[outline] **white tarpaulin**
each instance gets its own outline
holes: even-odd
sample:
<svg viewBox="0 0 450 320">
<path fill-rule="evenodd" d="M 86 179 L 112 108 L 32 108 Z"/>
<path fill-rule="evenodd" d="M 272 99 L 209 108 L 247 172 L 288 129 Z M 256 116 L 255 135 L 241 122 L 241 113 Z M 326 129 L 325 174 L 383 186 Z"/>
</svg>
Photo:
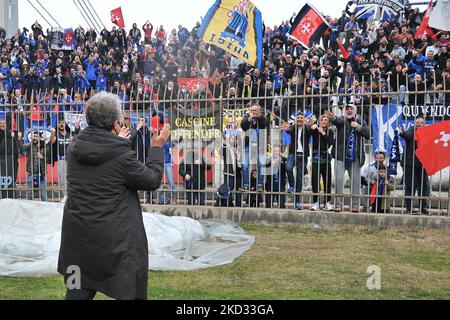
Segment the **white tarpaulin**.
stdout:
<svg viewBox="0 0 450 320">
<path fill-rule="evenodd" d="M 149 245 L 149 270 L 193 270 L 217 266 L 231 263 L 253 245 L 254 237 L 246 235 L 240 227 L 229 221 L 215 220 L 198 221 L 183 217 L 169 217 L 154 213 L 144 213 L 143 217 Z M 57 263 L 59 251 L 63 210 L 63 204 L 10 200 L 0 200 L 0 276 L 33 277 L 41 277 L 57 275 Z"/>
</svg>

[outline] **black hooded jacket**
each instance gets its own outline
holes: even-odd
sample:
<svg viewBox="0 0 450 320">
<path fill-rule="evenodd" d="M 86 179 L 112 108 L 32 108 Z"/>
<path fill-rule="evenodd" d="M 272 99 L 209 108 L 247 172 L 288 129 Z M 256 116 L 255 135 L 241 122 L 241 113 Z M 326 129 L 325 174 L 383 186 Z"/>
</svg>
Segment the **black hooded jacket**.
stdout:
<svg viewBox="0 0 450 320">
<path fill-rule="evenodd" d="M 129 141 L 116 136 L 105 130 L 89 127 L 78 135 L 68 147 L 68 166 L 67 170 L 68 196 L 64 211 L 58 268 L 58 272 L 64 276 L 66 281 L 71 274 L 67 274 L 68 267 L 75 265 L 80 267 L 81 275 L 81 287 L 101 292 L 112 298 L 130 300 L 147 298 L 148 247 L 138 190 L 153 191 L 159 188 L 162 180 L 164 161 L 164 153 L 162 148 L 152 148 L 149 152 L 146 165 L 138 161 Z"/>
</svg>

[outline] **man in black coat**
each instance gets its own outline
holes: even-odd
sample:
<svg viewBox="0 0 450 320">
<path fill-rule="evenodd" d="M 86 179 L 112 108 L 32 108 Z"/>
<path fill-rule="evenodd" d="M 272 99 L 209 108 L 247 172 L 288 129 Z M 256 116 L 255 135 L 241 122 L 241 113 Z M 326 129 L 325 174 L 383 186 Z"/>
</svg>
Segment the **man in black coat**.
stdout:
<svg viewBox="0 0 450 320">
<path fill-rule="evenodd" d="M 167 124 L 159 135 L 154 135 L 146 164 L 139 162 L 129 140 L 130 130 L 122 126 L 123 120 L 119 98 L 109 93 L 101 92 L 89 100 L 86 115 L 89 126 L 76 137 L 67 149 L 68 166 L 67 171 L 68 197 L 64 210 L 58 268 L 58 272 L 63 275 L 68 288 L 66 300 L 84 300 L 93 299 L 97 291 L 116 299 L 130 300 L 147 298 L 148 264 L 148 247 L 138 190 L 155 191 L 161 184 L 164 168 L 164 153 L 162 148 L 171 134 Z"/>
<path fill-rule="evenodd" d="M 417 148 L 417 144 L 414 137 L 416 130 L 424 126 L 425 122 L 423 117 L 416 117 L 415 125 L 405 132 L 401 126 L 398 127 L 399 132 L 401 137 L 405 139 L 404 165 L 405 173 L 404 171 L 405 187 L 405 196 L 414 196 L 416 192 L 419 196 L 428 197 L 430 196 L 430 185 L 428 176 L 422 165 L 422 164 L 415 154 Z M 420 213 L 427 215 L 428 213 L 428 200 L 420 200 Z M 408 213 L 415 213 L 413 210 L 413 204 L 411 199 L 406 199 L 405 203 Z"/>
<path fill-rule="evenodd" d="M 18 168 L 19 151 L 17 133 L 11 129 L 6 120 L 0 118 L 0 191 L 0 199 L 5 198 L 14 199 L 14 190 L 16 183 Z"/>
<path fill-rule="evenodd" d="M 186 194 L 188 205 L 196 205 L 205 206 L 206 195 L 205 191 L 207 182 L 207 172 L 211 169 L 210 165 L 206 163 L 199 149 L 196 149 L 187 151 L 185 156 L 179 167 L 179 175 L 185 180 L 185 184 L 186 190 L 190 190 Z"/>
<path fill-rule="evenodd" d="M 257 172 L 258 176 L 257 181 L 257 190 L 260 194 L 264 192 L 264 160 L 267 148 L 267 131 L 268 123 L 267 119 L 262 112 L 261 106 L 255 103 L 254 103 L 243 117 L 241 124 L 241 128 L 245 135 L 244 142 L 241 148 L 242 175 L 243 187 L 238 190 L 242 192 L 248 192 L 250 188 L 250 167 L 253 165 L 257 165 Z"/>
<path fill-rule="evenodd" d="M 351 105 L 346 105 L 344 116 L 336 117 L 332 112 L 327 112 L 326 114 L 337 129 L 336 142 L 333 147 L 332 154 L 335 160 L 336 194 L 344 194 L 345 171 L 348 172 L 351 182 L 350 190 L 352 197 L 351 202 L 352 212 L 356 213 L 360 211 L 360 198 L 359 198 L 361 186 L 361 168 L 365 162 L 364 140 L 370 140 L 370 133 L 369 129 L 365 123 L 357 114 L 356 106 Z M 343 197 L 336 197 L 335 212 L 342 212 L 343 206 Z"/>
<path fill-rule="evenodd" d="M 297 194 L 302 192 L 303 182 L 304 176 L 308 173 L 307 168 L 307 164 L 310 153 L 309 143 L 311 132 L 310 126 L 305 123 L 304 115 L 302 111 L 298 111 L 296 117 L 296 121 L 295 125 L 290 126 L 286 124 L 282 125 L 282 130 L 288 131 L 291 136 L 291 143 L 289 149 L 289 154 L 286 166 L 287 171 L 293 170 L 293 167 L 296 167 L 295 191 Z M 295 210 L 302 210 L 301 196 L 297 195 L 295 197 Z"/>
</svg>

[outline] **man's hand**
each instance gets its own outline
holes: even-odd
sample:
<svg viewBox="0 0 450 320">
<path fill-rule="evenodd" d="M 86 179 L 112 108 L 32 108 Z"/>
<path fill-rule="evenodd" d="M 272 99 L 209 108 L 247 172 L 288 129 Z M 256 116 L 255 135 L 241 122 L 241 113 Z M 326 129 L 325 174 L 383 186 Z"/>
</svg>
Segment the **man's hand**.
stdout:
<svg viewBox="0 0 450 320">
<path fill-rule="evenodd" d="M 13 131 L 11 131 L 11 138 L 14 139 L 15 137 L 15 132 Z"/>
<path fill-rule="evenodd" d="M 52 127 L 50 131 L 52 136 L 55 136 L 56 132 L 57 131 L 53 128 Z"/>
<path fill-rule="evenodd" d="M 45 157 L 39 152 L 38 151 L 37 156 L 39 159 L 43 159 Z"/>
<path fill-rule="evenodd" d="M 290 126 L 289 123 L 286 122 L 282 124 L 280 128 L 282 131 L 288 131 L 290 130 Z"/>
<path fill-rule="evenodd" d="M 156 133 L 153 134 L 152 141 L 152 147 L 157 147 L 161 148 L 165 145 L 168 140 L 170 136 L 170 126 L 169 124 L 165 124 L 163 128 L 160 132 L 159 135 Z"/>
<path fill-rule="evenodd" d="M 326 135 L 326 133 L 323 129 L 322 127 L 318 127 L 318 130 L 320 134 L 325 135 Z"/>
<path fill-rule="evenodd" d="M 328 111 L 325 113 L 325 114 L 331 122 L 332 118 L 333 120 L 334 114 L 332 112 Z"/>
<path fill-rule="evenodd" d="M 398 125 L 397 129 L 399 134 L 403 133 L 403 129 L 401 125 Z"/>
<path fill-rule="evenodd" d="M 122 138 L 129 139 L 130 139 L 131 135 L 131 133 L 130 129 L 126 127 L 122 127 L 122 128 L 118 136 Z"/>
<path fill-rule="evenodd" d="M 317 130 L 320 128 L 315 124 L 311 126 L 311 130 Z"/>
<path fill-rule="evenodd" d="M 75 123 L 75 128 L 80 128 L 81 124 L 81 115 L 80 115 L 76 118 Z"/>
<path fill-rule="evenodd" d="M 143 119 L 139 119 L 137 124 L 136 129 L 138 131 L 144 126 L 145 122 L 145 120 Z"/>
<path fill-rule="evenodd" d="M 359 125 L 357 121 L 352 121 L 351 123 L 351 127 L 354 128 L 355 128 Z"/>
<path fill-rule="evenodd" d="M 189 181 L 191 179 L 190 175 L 186 174 L 185 179 L 187 181 Z"/>
</svg>

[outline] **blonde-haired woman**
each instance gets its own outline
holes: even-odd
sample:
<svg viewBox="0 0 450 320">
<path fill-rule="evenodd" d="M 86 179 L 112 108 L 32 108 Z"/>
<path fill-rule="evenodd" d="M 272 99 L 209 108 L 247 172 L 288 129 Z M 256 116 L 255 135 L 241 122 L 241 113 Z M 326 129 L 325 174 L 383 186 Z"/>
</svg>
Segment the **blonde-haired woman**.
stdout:
<svg viewBox="0 0 450 320">
<path fill-rule="evenodd" d="M 333 207 L 330 201 L 332 175 L 331 168 L 331 156 L 328 151 L 335 141 L 333 132 L 329 130 L 330 121 L 327 116 L 323 115 L 319 119 L 318 124 L 311 125 L 311 132 L 313 145 L 312 152 L 312 189 L 314 194 L 313 199 L 314 203 L 311 210 L 315 211 L 320 209 L 319 196 L 318 194 L 320 190 L 320 180 L 322 177 L 324 186 L 325 198 L 325 210 L 332 211 Z"/>
</svg>

